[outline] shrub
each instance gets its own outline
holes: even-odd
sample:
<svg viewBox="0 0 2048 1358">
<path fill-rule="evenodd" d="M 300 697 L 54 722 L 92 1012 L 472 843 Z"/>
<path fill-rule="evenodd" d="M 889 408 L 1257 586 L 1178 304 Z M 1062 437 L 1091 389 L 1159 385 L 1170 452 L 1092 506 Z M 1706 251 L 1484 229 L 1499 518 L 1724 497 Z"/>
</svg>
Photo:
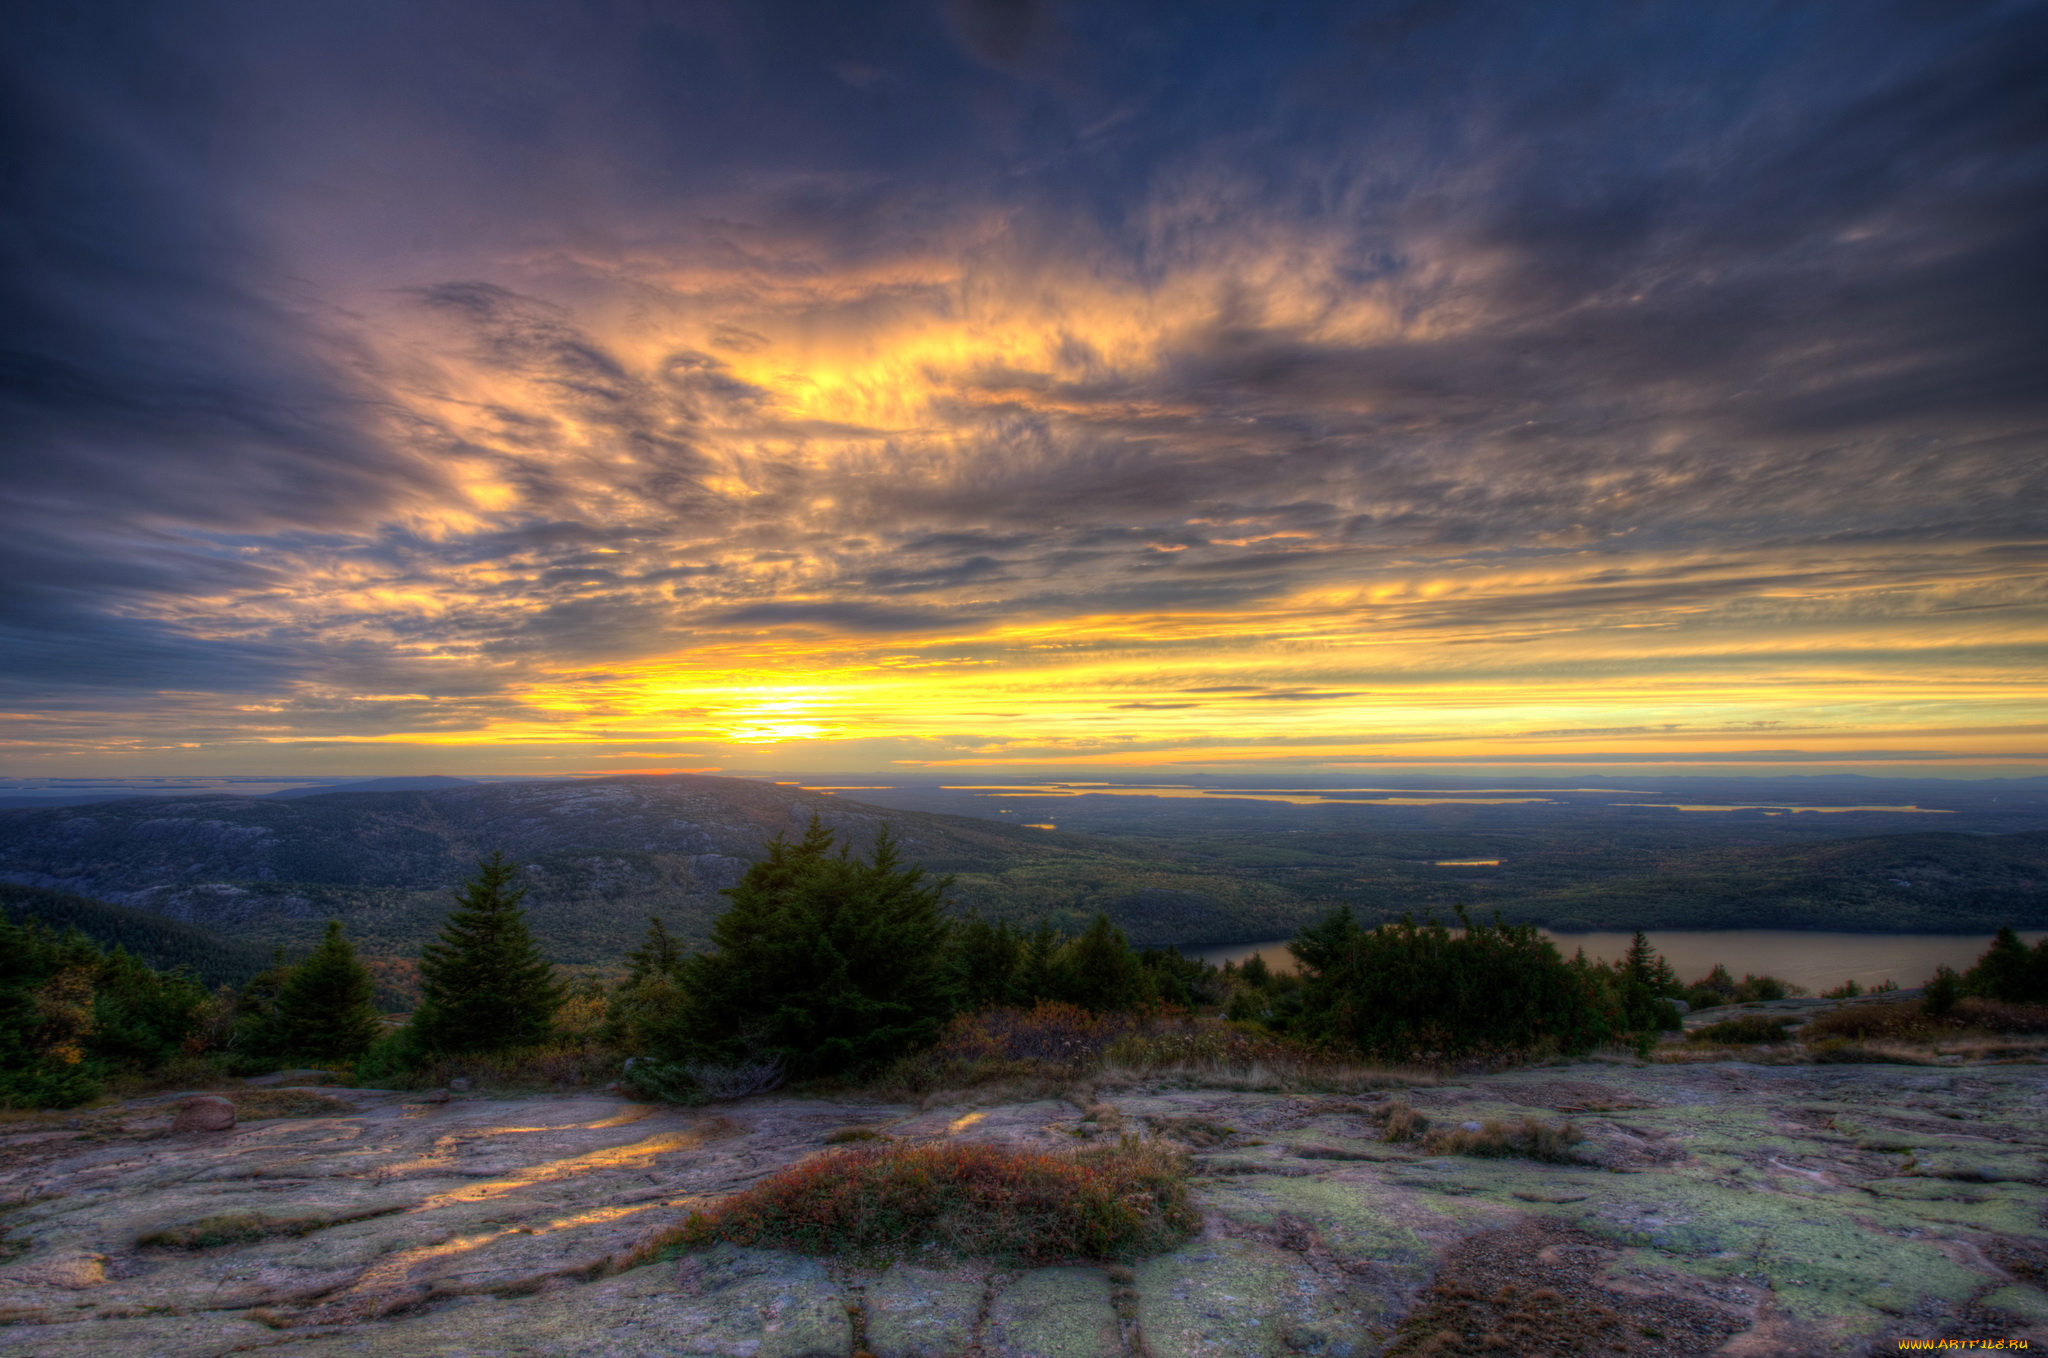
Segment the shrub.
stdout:
<svg viewBox="0 0 2048 1358">
<path fill-rule="evenodd" d="M 1907 1001 L 1853 1005 L 1829 1011 L 1810 1020 L 1801 1031 L 1801 1039 L 1809 1044 L 1833 1040 L 1908 1039 L 1924 1036 L 1936 1030 L 1937 1025 L 1930 1021 L 1918 1004 Z"/>
<path fill-rule="evenodd" d="M 1466 924 L 1459 934 L 1438 923 L 1406 920 L 1369 930 L 1360 928 L 1347 907 L 1300 933 L 1289 947 L 1301 964 L 1302 985 L 1275 1003 L 1273 1027 L 1316 1043 L 1347 1045 L 1374 1058 L 1396 1060 L 1510 1059 L 1542 1051 L 1579 1053 L 1629 1035 L 1626 1001 L 1611 970 L 1577 958 L 1567 962 L 1533 925 Z"/>
<path fill-rule="evenodd" d="M 1920 1004 L 1904 1001 L 1848 1006 L 1817 1016 L 1799 1034 L 1808 1045 L 1836 1041 L 1927 1041 L 1946 1035 L 1969 1033 L 2018 1034 L 2048 1034 L 2048 1006 L 2006 1004 L 1973 996 L 1958 1001 L 1945 1014 L 1928 1014 Z"/>
<path fill-rule="evenodd" d="M 1723 965 L 1717 964 L 1708 975 L 1686 987 L 1683 997 L 1694 1010 L 1732 1003 L 1767 1002 L 1805 994 L 1804 988 L 1768 975 L 1745 974 L 1741 982 L 1735 981 Z"/>
<path fill-rule="evenodd" d="M 890 1139 L 883 1133 L 871 1127 L 855 1125 L 837 1129 L 827 1134 L 823 1139 L 825 1145 L 841 1145 L 872 1141 L 886 1141 Z"/>
<path fill-rule="evenodd" d="M 630 1058 L 625 1064 L 624 1083 L 635 1092 L 654 1100 L 693 1106 L 712 1101 L 738 1099 L 779 1088 L 784 1081 L 785 1071 L 779 1059 L 758 1057 L 726 1064 L 704 1061 L 665 1062 L 644 1058 Z"/>
<path fill-rule="evenodd" d="M 1696 1029 L 1688 1034 L 1689 1041 L 1704 1043 L 1741 1044 L 1775 1043 L 1787 1041 L 1786 1018 L 1752 1014 L 1726 1020 Z"/>
<path fill-rule="evenodd" d="M 157 972 L 119 947 L 104 952 L 75 929 L 60 934 L 35 921 L 17 925 L 0 916 L 0 1107 L 45 1108 L 75 1106 L 100 1095 L 109 1079 L 131 1077 L 183 1059 L 196 1059 L 206 1047 L 219 1004 L 184 972 Z"/>
<path fill-rule="evenodd" d="M 984 1257 L 1032 1265 L 1085 1260 L 1127 1259 L 1168 1250 L 1199 1228 L 1199 1216 L 1187 1200 L 1185 1158 L 1160 1145 L 1129 1143 L 1073 1154 L 1046 1154 L 975 1144 L 897 1145 L 829 1152 L 771 1176 L 706 1213 L 693 1214 L 677 1237 L 696 1247 L 724 1240 L 738 1245 L 874 1258 L 902 1255 L 930 1244 L 957 1256 Z"/>
<path fill-rule="evenodd" d="M 1556 1163 L 1575 1163 L 1579 1160 L 1571 1148 L 1586 1139 L 1572 1123 L 1566 1122 L 1554 1126 L 1526 1117 L 1518 1123 L 1498 1120 L 1486 1120 L 1477 1130 L 1461 1127 L 1429 1132 L 1424 1138 L 1424 1149 L 1433 1154 L 1450 1154 L 1494 1158 L 1525 1158 Z"/>
</svg>

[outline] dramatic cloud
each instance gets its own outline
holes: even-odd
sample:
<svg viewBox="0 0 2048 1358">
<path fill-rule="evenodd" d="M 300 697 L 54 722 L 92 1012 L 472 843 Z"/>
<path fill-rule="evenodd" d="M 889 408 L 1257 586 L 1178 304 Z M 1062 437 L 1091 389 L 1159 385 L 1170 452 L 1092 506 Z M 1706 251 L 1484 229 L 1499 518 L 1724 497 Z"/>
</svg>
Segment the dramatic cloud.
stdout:
<svg viewBox="0 0 2048 1358">
<path fill-rule="evenodd" d="M 320 9 L 232 2 L 33 12 L 6 57 L 5 416 L 8 495 L 0 506 L 0 734 L 20 769 L 540 768 L 1259 762 L 1304 767 L 1402 759 L 1891 760 L 2021 769 L 2048 762 L 2041 712 L 2048 507 L 2048 13 L 2012 3 L 1581 5 L 1091 6 L 964 0 L 894 6 L 408 1 Z"/>
</svg>

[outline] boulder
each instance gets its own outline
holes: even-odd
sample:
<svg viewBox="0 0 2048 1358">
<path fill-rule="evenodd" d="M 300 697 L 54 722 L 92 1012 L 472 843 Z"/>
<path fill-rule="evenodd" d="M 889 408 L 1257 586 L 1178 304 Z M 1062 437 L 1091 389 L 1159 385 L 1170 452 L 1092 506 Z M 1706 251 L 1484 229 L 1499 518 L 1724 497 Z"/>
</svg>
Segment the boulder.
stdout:
<svg viewBox="0 0 2048 1358">
<path fill-rule="evenodd" d="M 178 1133 L 226 1131 L 233 1128 L 237 1123 L 235 1105 L 226 1098 L 213 1095 L 202 1095 L 186 1099 L 180 1106 L 171 1130 Z"/>
</svg>

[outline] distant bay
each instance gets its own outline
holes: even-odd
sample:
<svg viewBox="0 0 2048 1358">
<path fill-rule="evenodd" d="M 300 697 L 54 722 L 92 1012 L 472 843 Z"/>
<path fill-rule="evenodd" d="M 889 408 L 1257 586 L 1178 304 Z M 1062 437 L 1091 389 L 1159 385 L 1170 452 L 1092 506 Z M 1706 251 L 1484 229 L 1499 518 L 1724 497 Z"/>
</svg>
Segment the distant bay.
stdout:
<svg viewBox="0 0 2048 1358">
<path fill-rule="evenodd" d="M 1712 930 L 1704 931 L 1648 931 L 1648 938 L 1688 983 L 1704 976 L 1718 963 L 1739 979 L 1746 973 L 1767 974 L 1817 993 L 1853 979 L 1867 988 L 1890 978 L 1906 989 L 1918 986 L 1943 963 L 1960 971 L 1970 966 L 1992 941 L 1990 934 L 1881 934 L 1785 930 Z M 1191 954 L 1216 964 L 1243 960 L 1256 953 L 1277 970 L 1292 970 L 1295 964 L 1284 939 L 1197 950 Z M 1589 957 L 1611 959 L 1621 956 L 1634 936 L 1625 932 L 1545 933 L 1567 955 L 1582 948 Z M 2020 931 L 2029 946 L 2044 936 L 2044 931 Z"/>
</svg>

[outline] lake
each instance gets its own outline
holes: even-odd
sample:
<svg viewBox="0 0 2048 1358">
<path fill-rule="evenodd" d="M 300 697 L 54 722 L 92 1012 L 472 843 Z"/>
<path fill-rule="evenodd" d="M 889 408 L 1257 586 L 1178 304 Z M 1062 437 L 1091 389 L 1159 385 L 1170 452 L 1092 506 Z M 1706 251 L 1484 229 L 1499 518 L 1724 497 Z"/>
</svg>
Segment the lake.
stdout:
<svg viewBox="0 0 2048 1358">
<path fill-rule="evenodd" d="M 1687 983 L 1706 975 L 1716 963 L 1723 964 L 1738 981 L 1745 973 L 1768 974 L 1818 993 L 1853 979 L 1866 988 L 1890 978 L 1906 989 L 1919 985 L 1942 963 L 1961 971 L 1969 967 L 1991 942 L 1991 934 L 1878 934 L 1777 930 L 1728 930 L 1724 931 L 1649 931 L 1647 936 Z M 1544 933 L 1567 955 L 1582 948 L 1589 957 L 1613 960 L 1625 953 L 1634 935 L 1622 932 Z M 1293 970 L 1294 961 L 1281 940 L 1191 951 L 1193 955 L 1219 965 L 1226 960 L 1240 962 L 1257 952 L 1276 970 Z M 2021 931 L 2021 936 L 2031 947 L 2045 931 Z"/>
</svg>

